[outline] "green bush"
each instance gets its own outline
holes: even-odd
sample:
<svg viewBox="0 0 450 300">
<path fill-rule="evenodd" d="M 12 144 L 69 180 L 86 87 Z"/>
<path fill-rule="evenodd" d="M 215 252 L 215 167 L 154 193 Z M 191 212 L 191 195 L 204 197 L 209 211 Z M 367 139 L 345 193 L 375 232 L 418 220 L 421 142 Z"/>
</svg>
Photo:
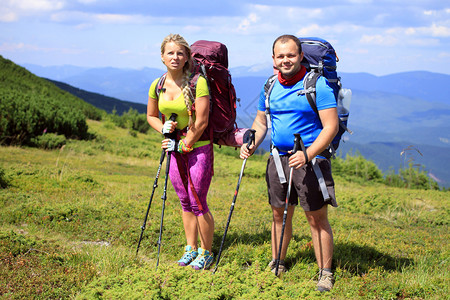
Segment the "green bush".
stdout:
<svg viewBox="0 0 450 300">
<path fill-rule="evenodd" d="M 0 169 L 0 188 L 6 188 L 8 187 L 10 183 L 10 179 L 6 176 L 5 171 L 1 166 Z"/>
<path fill-rule="evenodd" d="M 423 168 L 423 166 L 415 165 L 412 163 L 410 163 L 408 168 L 403 168 L 399 170 L 397 175 L 393 169 L 387 175 L 385 179 L 385 184 L 391 186 L 408 188 L 415 189 L 422 189 L 426 190 L 430 189 L 435 190 L 439 190 L 439 186 L 438 183 L 429 177 L 426 172 Z"/>
<path fill-rule="evenodd" d="M 147 133 L 150 127 L 147 121 L 147 118 L 145 114 L 140 114 L 136 109 L 130 108 L 128 112 L 123 113 L 121 116 L 117 115 L 115 111 L 109 116 L 114 124 L 119 127 L 124 128 L 130 129 L 130 134 L 133 136 L 133 133 L 131 133 L 132 130 L 142 133 Z"/>
<path fill-rule="evenodd" d="M 86 139 L 90 138 L 86 121 L 87 117 L 99 120 L 102 115 L 100 110 L 62 90 L 46 80 L 38 77 L 0 56 L 0 143 L 8 145 L 33 145 L 32 140 L 46 132 L 63 135 L 67 138 Z"/>
<path fill-rule="evenodd" d="M 377 182 L 382 181 L 383 174 L 374 162 L 370 161 L 366 159 L 360 154 L 352 155 L 347 153 L 345 159 L 338 157 L 332 160 L 333 174 L 340 176 L 345 179 L 350 180 L 362 182 L 367 181 L 373 181 Z"/>
<path fill-rule="evenodd" d="M 66 139 L 64 136 L 51 133 L 49 133 L 37 137 L 33 139 L 32 140 L 31 142 L 38 147 L 44 149 L 53 149 L 60 148 L 64 145 L 66 144 Z"/>
<path fill-rule="evenodd" d="M 350 180 L 361 183 L 369 181 L 383 183 L 389 186 L 416 189 L 429 189 L 438 190 L 439 186 L 436 181 L 430 179 L 422 166 L 418 166 L 411 163 L 408 168 L 401 168 L 397 175 L 394 170 L 390 170 L 386 175 L 382 173 L 375 163 L 366 159 L 359 153 L 355 155 L 349 154 L 346 155 L 345 159 L 338 157 L 332 160 L 333 174 L 341 177 L 347 180 Z"/>
</svg>

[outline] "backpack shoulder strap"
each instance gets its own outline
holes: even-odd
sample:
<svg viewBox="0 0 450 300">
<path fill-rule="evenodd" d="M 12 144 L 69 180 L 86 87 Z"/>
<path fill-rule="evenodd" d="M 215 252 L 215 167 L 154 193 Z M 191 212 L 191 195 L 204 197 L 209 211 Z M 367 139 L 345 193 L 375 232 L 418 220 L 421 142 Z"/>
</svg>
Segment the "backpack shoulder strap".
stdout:
<svg viewBox="0 0 450 300">
<path fill-rule="evenodd" d="M 267 123 L 267 128 L 271 128 L 270 106 L 269 100 L 271 92 L 274 86 L 277 79 L 277 75 L 275 74 L 271 76 L 270 76 L 266 82 L 264 86 L 265 104 L 265 112 Z"/>
<path fill-rule="evenodd" d="M 202 77 L 206 79 L 207 78 L 203 75 L 199 73 L 192 73 L 189 79 L 190 92 L 191 92 L 192 103 L 194 104 L 196 97 L 196 90 L 197 84 L 199 77 Z M 208 88 L 210 92 L 211 92 L 209 88 L 208 80 L 206 80 L 207 82 Z"/>
<path fill-rule="evenodd" d="M 196 87 L 199 75 L 205 77 L 201 74 L 197 74 L 199 73 L 195 74 L 192 74 L 189 79 L 189 83 L 191 92 L 191 95 L 194 103 L 196 96 L 195 98 L 196 92 Z M 168 73 L 164 73 L 159 79 L 155 87 L 155 92 L 157 96 L 158 100 L 160 94 L 163 89 L 164 84 L 167 74 Z"/>
<path fill-rule="evenodd" d="M 306 74 L 303 81 L 304 89 L 305 90 L 299 91 L 299 95 L 304 93 L 311 107 L 318 117 L 320 120 L 320 117 L 316 102 L 316 85 L 318 78 L 322 75 L 319 71 L 313 70 Z M 321 153 L 319 155 L 329 158 L 333 155 L 334 151 L 332 148 L 330 150 L 331 145 Z M 322 190 L 324 189 L 321 186 Z"/>
<path fill-rule="evenodd" d="M 299 94 L 305 94 L 308 101 L 311 107 L 315 113 L 319 116 L 319 113 L 317 108 L 316 99 L 316 83 L 318 79 L 321 75 L 321 73 L 314 70 L 309 72 L 305 75 L 303 82 L 304 90 L 299 92 L 301 93 Z"/>
<path fill-rule="evenodd" d="M 157 101 L 159 98 L 159 96 L 163 88 L 164 83 L 167 75 L 167 73 L 166 73 L 162 75 L 159 79 L 155 87 L 155 92 L 157 96 Z"/>
</svg>

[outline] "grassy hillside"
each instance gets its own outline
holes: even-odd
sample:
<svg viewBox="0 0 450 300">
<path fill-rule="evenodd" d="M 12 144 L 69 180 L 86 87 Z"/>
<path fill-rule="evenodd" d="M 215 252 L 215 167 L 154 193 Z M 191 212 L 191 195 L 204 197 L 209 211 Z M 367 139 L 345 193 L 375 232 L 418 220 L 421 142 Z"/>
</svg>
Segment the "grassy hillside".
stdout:
<svg viewBox="0 0 450 300">
<path fill-rule="evenodd" d="M 36 76 L 25 69 L 0 56 L 0 144 L 14 145 L 33 144 L 33 140 L 47 133 L 57 134 L 69 138 L 88 139 L 86 117 L 93 119 L 101 119 L 102 114 L 100 110 L 78 98 L 58 88 L 46 80 Z"/>
<path fill-rule="evenodd" d="M 289 272 L 279 279 L 266 269 L 270 256 L 270 209 L 268 205 L 264 177 L 266 156 L 254 156 L 248 160 L 218 271 L 214 275 L 209 271 L 198 272 L 191 269 L 178 267 L 175 262 L 183 252 L 184 240 L 179 202 L 170 184 L 166 206 L 159 269 L 155 270 L 157 243 L 162 203 L 161 199 L 164 176 L 162 172 L 151 208 L 139 255 L 135 256 L 137 243 L 159 161 L 161 136 L 155 133 L 130 135 L 128 130 L 117 128 L 109 122 L 88 121 L 89 132 L 98 138 L 90 141 L 70 140 L 63 148 L 56 150 L 40 150 L 32 148 L 0 147 L 0 178 L 6 187 L 0 190 L 0 299 L 46 299 L 50 298 L 95 299 L 186 299 L 190 297 L 217 299 L 280 299 L 302 298 L 315 299 L 443 299 L 448 297 L 450 284 L 449 211 L 450 192 L 397 189 L 372 182 L 335 177 L 339 208 L 330 209 L 330 220 L 334 230 L 335 245 L 334 266 L 337 281 L 335 288 L 326 295 L 314 291 L 317 271 L 308 225 L 299 209 L 294 218 L 294 231 L 287 258 Z M 234 149 L 223 147 L 215 151 L 215 173 L 208 199 L 216 224 L 213 251 L 217 254 L 242 163 Z"/>
</svg>

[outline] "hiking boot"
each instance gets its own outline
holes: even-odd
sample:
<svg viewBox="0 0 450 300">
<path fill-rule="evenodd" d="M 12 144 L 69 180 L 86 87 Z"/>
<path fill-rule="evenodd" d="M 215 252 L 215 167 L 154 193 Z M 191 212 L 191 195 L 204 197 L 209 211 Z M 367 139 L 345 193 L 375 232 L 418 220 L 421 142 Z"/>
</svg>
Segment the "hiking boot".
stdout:
<svg viewBox="0 0 450 300">
<path fill-rule="evenodd" d="M 213 259 L 213 254 L 211 253 L 207 250 L 200 248 L 198 250 L 198 255 L 195 260 L 190 263 L 190 266 L 196 270 L 207 269 L 210 267 L 213 262 L 214 258 Z"/>
<path fill-rule="evenodd" d="M 280 261 L 278 269 L 278 274 L 275 274 L 276 270 L 276 260 L 271 260 L 273 261 L 269 262 L 268 267 L 271 271 L 272 272 L 277 276 L 278 276 L 282 273 L 288 272 L 287 271 L 287 269 L 283 260 Z"/>
<path fill-rule="evenodd" d="M 323 270 L 319 276 L 319 280 L 317 286 L 317 290 L 321 292 L 326 292 L 330 291 L 333 287 L 335 280 L 332 273 L 328 272 L 323 272 Z"/>
<path fill-rule="evenodd" d="M 195 249 L 194 251 L 190 245 L 187 245 L 185 248 L 185 252 L 182 257 L 178 262 L 178 265 L 181 266 L 186 266 L 190 264 L 198 255 L 198 253 Z"/>
</svg>

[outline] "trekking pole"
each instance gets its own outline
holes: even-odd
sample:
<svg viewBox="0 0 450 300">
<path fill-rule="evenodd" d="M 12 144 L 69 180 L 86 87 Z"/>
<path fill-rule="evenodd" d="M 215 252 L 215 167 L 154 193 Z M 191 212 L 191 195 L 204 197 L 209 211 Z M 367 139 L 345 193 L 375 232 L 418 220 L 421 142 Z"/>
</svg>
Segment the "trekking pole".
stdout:
<svg viewBox="0 0 450 300">
<path fill-rule="evenodd" d="M 167 187 L 169 172 L 170 167 L 171 153 L 173 151 L 169 151 L 167 154 L 166 170 L 165 174 L 165 178 L 163 194 L 161 198 L 163 200 L 161 216 L 160 225 L 159 236 L 157 244 L 158 244 L 157 257 L 156 269 L 158 268 L 159 262 L 160 251 L 162 234 L 163 226 L 163 222 L 165 207 L 165 202 L 167 198 Z M 173 113 L 170 118 L 170 120 L 175 121 L 177 114 Z M 174 133 L 170 133 L 172 134 L 166 134 L 165 137 L 167 138 L 174 137 Z"/>
<path fill-rule="evenodd" d="M 138 243 L 136 253 L 137 257 L 138 253 L 143 236 L 144 231 L 146 227 L 146 224 L 151 205 L 155 190 L 156 189 L 158 185 L 157 185 L 160 173 L 165 156 L 166 152 L 164 148 L 161 154 L 160 161 L 155 180 L 153 185 L 153 189 L 150 198 L 149 202 L 145 216 L 143 224 L 141 227 L 141 231 Z"/>
<path fill-rule="evenodd" d="M 283 219 L 281 235 L 279 246 L 278 254 L 277 255 L 276 264 L 275 275 L 278 276 L 279 264 L 281 258 L 281 254 L 283 241 L 286 222 L 288 210 L 288 204 L 290 196 L 290 192 L 292 183 L 293 171 L 293 167 L 290 168 L 289 181 L 288 188 L 285 203 L 285 207 L 283 217 Z M 300 134 L 294 134 L 295 137 L 294 142 L 294 147 L 292 153 L 293 154 L 297 152 L 301 139 Z"/>
<path fill-rule="evenodd" d="M 219 264 L 222 251 L 226 236 L 229 225 L 234 208 L 238 193 L 241 181 L 245 167 L 247 159 L 246 157 L 243 162 L 238 181 L 230 209 L 227 222 L 219 251 L 217 259 L 216 265 L 213 271 L 213 275 L 215 273 L 217 269 Z M 257 132 L 253 129 L 249 129 L 246 133 L 244 137 L 244 142 L 247 142 L 247 148 L 248 150 L 250 146 L 255 143 L 255 132 Z"/>
</svg>

